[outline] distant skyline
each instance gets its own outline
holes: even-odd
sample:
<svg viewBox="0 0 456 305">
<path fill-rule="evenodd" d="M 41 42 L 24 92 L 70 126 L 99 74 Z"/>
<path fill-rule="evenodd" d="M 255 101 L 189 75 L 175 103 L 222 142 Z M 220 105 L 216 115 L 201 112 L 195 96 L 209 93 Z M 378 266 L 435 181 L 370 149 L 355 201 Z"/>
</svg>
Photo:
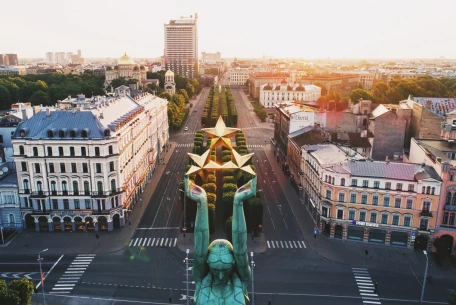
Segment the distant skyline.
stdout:
<svg viewBox="0 0 456 305">
<path fill-rule="evenodd" d="M 28 0 L 17 0 L 8 4 L 2 17 L 2 34 L 0 38 L 0 53 L 17 53 L 19 58 L 44 58 L 46 52 L 75 52 L 82 49 L 82 56 L 88 58 L 118 58 L 126 52 L 133 58 L 155 58 L 163 55 L 164 43 L 164 24 L 181 16 L 198 15 L 199 52 L 221 52 L 223 58 L 257 58 L 263 56 L 281 58 L 437 58 L 456 58 L 456 38 L 453 13 L 456 7 L 456 0 L 445 0 L 432 2 L 419 0 L 403 0 L 363 1 L 359 0 L 329 1 L 284 0 L 275 2 L 233 0 L 228 2 L 173 0 L 162 1 L 74 0 L 61 1 L 53 0 L 32 1 Z"/>
</svg>

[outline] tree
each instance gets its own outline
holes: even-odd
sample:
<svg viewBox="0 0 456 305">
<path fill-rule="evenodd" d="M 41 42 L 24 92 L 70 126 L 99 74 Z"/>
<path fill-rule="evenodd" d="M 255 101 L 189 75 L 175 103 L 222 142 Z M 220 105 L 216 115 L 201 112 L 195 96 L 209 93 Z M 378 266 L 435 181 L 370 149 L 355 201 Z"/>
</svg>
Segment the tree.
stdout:
<svg viewBox="0 0 456 305">
<path fill-rule="evenodd" d="M 388 86 L 385 82 L 381 81 L 377 82 L 372 86 L 372 94 L 375 101 L 379 103 L 384 103 L 386 91 L 387 91 L 389 87 Z"/>
<path fill-rule="evenodd" d="M 355 89 L 349 94 L 350 98 L 353 103 L 357 103 L 360 99 L 365 100 L 371 100 L 372 102 L 373 98 L 372 95 L 367 91 L 363 89 Z"/>
<path fill-rule="evenodd" d="M 178 94 L 183 96 L 186 104 L 187 103 L 189 102 L 189 96 L 186 90 L 184 89 L 179 89 L 177 93 Z"/>
<path fill-rule="evenodd" d="M 7 107 L 9 107 L 11 103 L 11 96 L 9 91 L 5 86 L 1 85 L 0 86 L 0 107 L 3 109 L 7 109 Z"/>
<path fill-rule="evenodd" d="M 0 280 L 0 304 L 5 305 L 20 305 L 25 304 L 21 303 L 21 299 L 18 292 L 9 288 L 7 285 L 5 281 L 6 280 Z M 24 303 L 26 304 L 28 304 L 28 303 Z"/>
<path fill-rule="evenodd" d="M 126 79 L 124 77 L 120 77 L 120 78 L 113 79 L 110 84 L 113 88 L 116 88 L 122 85 L 126 85 Z"/>
<path fill-rule="evenodd" d="M 51 103 L 48 94 L 42 91 L 37 91 L 31 96 L 30 100 L 31 104 L 35 106 L 38 105 L 51 105 Z"/>
<path fill-rule="evenodd" d="M 449 295 L 447 300 L 449 305 L 456 305 L 456 289 L 452 290 L 454 291 L 451 291 Z"/>
<path fill-rule="evenodd" d="M 171 101 L 172 96 L 170 96 L 172 95 L 166 92 L 161 92 L 163 93 L 160 93 L 159 97 L 162 98 L 167 99 L 165 100 Z"/>
<path fill-rule="evenodd" d="M 22 305 L 23 304 L 30 304 L 34 290 L 34 286 L 31 280 L 30 280 L 26 278 L 22 278 L 22 279 L 10 281 L 12 282 L 8 285 L 9 289 L 14 291 L 17 292 L 18 298 L 19 296 L 20 301 L 18 304 Z"/>
</svg>

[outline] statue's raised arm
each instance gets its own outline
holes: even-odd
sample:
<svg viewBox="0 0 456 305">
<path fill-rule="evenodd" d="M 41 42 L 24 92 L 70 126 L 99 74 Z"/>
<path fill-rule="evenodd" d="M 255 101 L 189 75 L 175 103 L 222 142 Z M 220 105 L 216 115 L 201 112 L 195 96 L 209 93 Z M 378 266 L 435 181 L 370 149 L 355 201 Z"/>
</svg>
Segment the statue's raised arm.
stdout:
<svg viewBox="0 0 456 305">
<path fill-rule="evenodd" d="M 189 198 L 197 202 L 197 208 L 194 231 L 194 263 L 192 271 L 193 275 L 193 279 L 195 282 L 197 291 L 200 289 L 201 282 L 207 273 L 207 260 L 209 241 L 209 227 L 208 214 L 207 199 L 205 190 L 198 186 L 188 179 L 188 175 L 184 177 L 185 191 L 185 195 Z"/>
<path fill-rule="evenodd" d="M 237 270 L 240 279 L 243 285 L 244 291 L 246 291 L 247 285 L 250 279 L 250 269 L 248 261 L 247 244 L 247 230 L 245 217 L 243 209 L 243 202 L 248 199 L 254 197 L 256 193 L 256 188 L 257 178 L 255 175 L 252 180 L 251 180 L 236 191 L 234 198 L 233 208 L 232 231 L 232 239 Z"/>
</svg>

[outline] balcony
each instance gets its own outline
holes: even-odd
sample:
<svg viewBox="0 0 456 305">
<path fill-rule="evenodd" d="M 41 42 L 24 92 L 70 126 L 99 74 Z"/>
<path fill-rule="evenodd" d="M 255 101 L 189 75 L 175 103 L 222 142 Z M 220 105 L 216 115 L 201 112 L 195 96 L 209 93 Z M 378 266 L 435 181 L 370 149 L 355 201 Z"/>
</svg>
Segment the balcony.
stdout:
<svg viewBox="0 0 456 305">
<path fill-rule="evenodd" d="M 456 205 L 445 205 L 444 208 L 444 210 L 451 211 L 456 211 Z"/>
<path fill-rule="evenodd" d="M 30 194 L 31 193 L 30 189 L 19 189 L 19 194 Z"/>
<path fill-rule="evenodd" d="M 420 216 L 431 217 L 432 217 L 432 212 L 428 210 L 421 210 L 420 215 Z"/>
<path fill-rule="evenodd" d="M 299 175 L 300 176 L 304 176 L 304 172 L 301 170 L 300 169 L 298 173 Z"/>
</svg>

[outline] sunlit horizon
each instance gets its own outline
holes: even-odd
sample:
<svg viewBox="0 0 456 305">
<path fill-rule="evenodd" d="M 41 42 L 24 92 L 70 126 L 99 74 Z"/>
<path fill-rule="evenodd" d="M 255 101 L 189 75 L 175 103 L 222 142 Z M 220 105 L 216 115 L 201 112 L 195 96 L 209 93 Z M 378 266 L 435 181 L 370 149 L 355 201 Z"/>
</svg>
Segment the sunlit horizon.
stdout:
<svg viewBox="0 0 456 305">
<path fill-rule="evenodd" d="M 237 0 L 215 6 L 213 2 L 205 0 L 189 2 L 184 0 L 172 0 L 164 2 L 120 1 L 90 1 L 86 0 L 70 1 L 45 0 L 38 2 L 19 0 L 9 4 L 9 13 L 2 16 L 4 25 L 11 25 L 3 33 L 0 53 L 17 53 L 19 58 L 44 58 L 46 52 L 76 52 L 80 49 L 84 58 L 118 58 L 126 52 L 133 58 L 157 58 L 163 55 L 164 43 L 164 24 L 181 16 L 198 15 L 199 55 L 203 52 L 221 52 L 222 58 L 237 58 L 241 59 L 258 58 L 351 60 L 356 59 L 376 60 L 389 59 L 455 59 L 456 42 L 452 22 L 455 3 L 451 1 L 439 1 L 437 5 L 431 5 L 426 1 L 389 1 L 374 2 L 356 0 L 338 1 L 296 1 L 286 0 L 276 3 Z"/>
</svg>

